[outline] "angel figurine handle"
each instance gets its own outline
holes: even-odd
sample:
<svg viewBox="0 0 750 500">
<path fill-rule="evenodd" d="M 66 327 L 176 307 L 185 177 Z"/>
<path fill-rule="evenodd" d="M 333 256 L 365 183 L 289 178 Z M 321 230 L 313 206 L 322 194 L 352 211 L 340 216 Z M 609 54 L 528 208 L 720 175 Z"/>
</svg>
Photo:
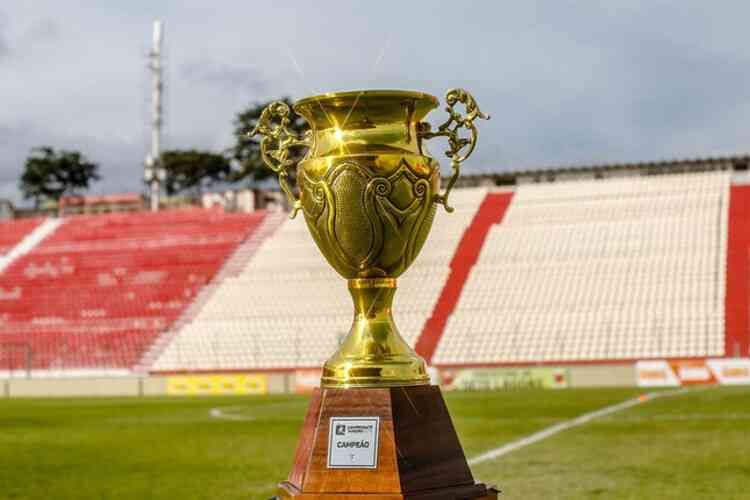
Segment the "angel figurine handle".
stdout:
<svg viewBox="0 0 750 500">
<path fill-rule="evenodd" d="M 491 117 L 481 112 L 473 96 L 464 89 L 457 88 L 449 90 L 446 94 L 446 110 L 449 115 L 448 119 L 438 127 L 437 131 L 431 132 L 430 124 L 425 122 L 420 123 L 419 134 L 421 138 L 426 139 L 443 136 L 448 138 L 449 148 L 444 154 L 451 159 L 452 174 L 444 193 L 435 195 L 435 202 L 443 205 L 446 211 L 450 213 L 455 209 L 448 204 L 448 197 L 460 174 L 460 166 L 473 152 L 476 145 L 478 134 L 474 121 L 479 118 L 487 120 Z M 456 110 L 455 106 L 460 103 L 465 106 L 465 115 Z M 459 133 L 461 129 L 467 129 L 469 137 L 461 137 Z"/>
<path fill-rule="evenodd" d="M 270 169 L 278 175 L 280 187 L 286 195 L 292 207 L 290 218 L 294 218 L 301 207 L 301 202 L 293 193 L 288 183 L 289 169 L 296 168 L 296 162 L 289 158 L 290 148 L 297 147 L 312 147 L 312 131 L 308 130 L 301 136 L 288 128 L 291 122 L 291 109 L 284 101 L 274 101 L 263 110 L 254 129 L 247 135 L 251 137 L 258 135 L 263 136 L 260 146 L 261 155 L 264 162 Z"/>
</svg>

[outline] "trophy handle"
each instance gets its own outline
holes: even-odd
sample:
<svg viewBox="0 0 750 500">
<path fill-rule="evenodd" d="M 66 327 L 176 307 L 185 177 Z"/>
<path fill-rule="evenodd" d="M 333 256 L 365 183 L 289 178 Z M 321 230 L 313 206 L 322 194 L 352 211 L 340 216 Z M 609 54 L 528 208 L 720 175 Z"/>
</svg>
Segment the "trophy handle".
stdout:
<svg viewBox="0 0 750 500">
<path fill-rule="evenodd" d="M 248 133 L 249 138 L 258 135 L 263 136 L 260 146 L 261 155 L 264 162 L 278 177 L 280 186 L 286 195 L 292 207 L 290 218 L 294 218 L 301 207 L 301 202 L 293 193 L 287 181 L 289 174 L 287 169 L 296 167 L 296 163 L 288 158 L 291 147 L 311 147 L 313 134 L 311 130 L 306 131 L 302 137 L 289 129 L 291 111 L 289 106 L 284 101 L 274 101 L 263 110 L 254 129 Z"/>
<path fill-rule="evenodd" d="M 478 131 L 473 121 L 478 118 L 489 120 L 490 116 L 481 112 L 473 96 L 464 89 L 457 88 L 449 90 L 446 94 L 446 101 L 447 105 L 445 109 L 449 114 L 449 118 L 439 126 L 436 132 L 431 132 L 429 123 L 423 122 L 419 124 L 419 137 L 426 139 L 442 136 L 448 137 L 449 148 L 445 153 L 450 159 L 453 173 L 443 194 L 435 194 L 435 203 L 442 204 L 447 212 L 453 212 L 454 208 L 448 204 L 448 197 L 460 174 L 460 165 L 471 155 L 475 148 L 478 135 Z M 463 104 L 465 108 L 464 114 L 454 109 L 454 106 L 459 103 Z M 462 128 L 466 129 L 470 134 L 468 138 L 460 137 L 459 132 Z"/>
</svg>

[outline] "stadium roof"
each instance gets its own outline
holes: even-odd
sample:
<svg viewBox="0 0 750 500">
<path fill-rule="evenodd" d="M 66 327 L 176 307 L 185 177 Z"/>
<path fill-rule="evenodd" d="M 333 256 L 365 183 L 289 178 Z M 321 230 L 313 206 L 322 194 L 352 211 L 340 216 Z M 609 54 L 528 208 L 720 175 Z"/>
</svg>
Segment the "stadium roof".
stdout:
<svg viewBox="0 0 750 500">
<path fill-rule="evenodd" d="M 681 169 L 702 169 L 706 167 L 719 168 L 723 167 L 738 170 L 747 170 L 750 163 L 750 155 L 736 155 L 732 156 L 719 156 L 694 158 L 638 162 L 580 165 L 532 168 L 504 172 L 473 174 L 465 175 L 467 179 L 491 178 L 500 179 L 508 179 L 523 176 L 538 176 L 581 173 L 592 173 L 619 170 L 643 170 L 662 169 L 666 170 Z"/>
</svg>

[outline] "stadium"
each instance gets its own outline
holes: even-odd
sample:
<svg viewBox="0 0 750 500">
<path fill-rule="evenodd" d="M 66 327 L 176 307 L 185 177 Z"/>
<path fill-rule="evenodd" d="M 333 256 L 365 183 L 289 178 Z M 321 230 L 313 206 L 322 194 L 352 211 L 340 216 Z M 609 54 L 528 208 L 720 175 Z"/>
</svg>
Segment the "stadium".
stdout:
<svg viewBox="0 0 750 500">
<path fill-rule="evenodd" d="M 659 163 L 562 169 L 470 178 L 454 193 L 455 214 L 440 216 L 419 260 L 401 280 L 394 309 L 401 334 L 430 364 L 444 388 L 468 457 L 480 457 L 475 468 L 510 491 L 509 498 L 547 497 L 551 483 L 534 479 L 541 470 L 573 498 L 597 492 L 615 498 L 659 498 L 687 461 L 707 478 L 712 468 L 722 479 L 717 482 L 694 478 L 678 489 L 686 494 L 709 487 L 726 498 L 741 498 L 747 478 L 747 388 L 750 377 L 748 310 L 748 213 L 747 156 Z M 10 220 L 2 223 L 0 371 L 3 387 L 4 459 L 19 464 L 0 484 L 7 498 L 34 498 L 46 488 L 43 478 L 58 464 L 69 463 L 73 476 L 55 484 L 55 498 L 74 498 L 77 479 L 101 452 L 112 480 L 93 480 L 84 487 L 113 499 L 126 481 L 130 499 L 150 488 L 146 461 L 161 459 L 186 468 L 189 453 L 207 457 L 195 479 L 171 477 L 152 498 L 173 497 L 199 487 L 233 499 L 237 483 L 250 498 L 273 494 L 273 479 L 284 477 L 305 408 L 305 395 L 318 383 L 322 363 L 337 347 L 350 322 L 350 301 L 342 280 L 324 261 L 301 222 L 280 211 L 228 212 L 221 209 L 190 208 L 156 212 L 121 212 Z M 607 417 L 502 458 L 482 459 L 482 454 L 543 428 L 655 390 L 638 387 L 671 387 L 680 392 Z M 638 470 L 639 453 L 654 453 L 665 472 L 664 478 L 644 483 L 600 462 L 601 446 L 613 446 L 611 467 Z M 568 474 L 586 467 L 589 483 L 568 484 Z M 279 443 L 269 455 L 256 454 L 269 439 Z M 60 456 L 68 450 L 83 454 L 72 462 Z M 152 437 L 160 451 L 144 453 Z M 223 455 L 223 447 L 239 451 L 232 458 Z M 153 474 L 177 474 L 156 466 Z M 576 457 L 559 464 L 557 454 Z M 132 438 L 140 451 L 127 450 Z"/>
<path fill-rule="evenodd" d="M 747 152 L 746 23 L 740 10 L 682 5 L 473 4 L 471 9 L 414 3 L 344 4 L 141 4 L 0 5 L 0 97 L 5 112 L 0 117 L 0 500 L 261 499 L 265 500 L 748 499 L 750 495 L 750 158 Z M 154 28 L 149 46 L 133 47 L 150 25 Z M 168 47 L 161 15 L 171 21 Z"/>
</svg>

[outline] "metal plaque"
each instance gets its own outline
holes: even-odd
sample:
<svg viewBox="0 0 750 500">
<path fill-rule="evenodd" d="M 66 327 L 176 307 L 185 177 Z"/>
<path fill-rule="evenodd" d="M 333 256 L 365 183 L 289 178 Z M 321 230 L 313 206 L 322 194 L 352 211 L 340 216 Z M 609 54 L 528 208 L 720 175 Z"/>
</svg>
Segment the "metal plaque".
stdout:
<svg viewBox="0 0 750 500">
<path fill-rule="evenodd" d="M 377 469 L 378 444 L 380 417 L 331 417 L 329 429 L 329 440 L 327 468 Z"/>
</svg>

